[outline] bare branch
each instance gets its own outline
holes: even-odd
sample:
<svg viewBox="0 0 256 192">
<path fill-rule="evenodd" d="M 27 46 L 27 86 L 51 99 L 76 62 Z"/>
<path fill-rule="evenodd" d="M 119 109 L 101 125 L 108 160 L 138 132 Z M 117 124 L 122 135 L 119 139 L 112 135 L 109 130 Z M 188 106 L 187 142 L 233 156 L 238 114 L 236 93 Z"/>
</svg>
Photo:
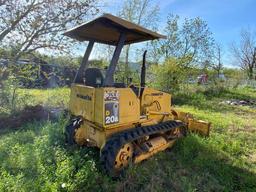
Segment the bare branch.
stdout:
<svg viewBox="0 0 256 192">
<path fill-rule="evenodd" d="M 210 58 L 213 53 L 212 49 L 214 42 L 212 35 L 207 25 L 207 23 L 199 18 L 189 19 L 185 19 L 183 23 L 179 25 L 179 16 L 170 14 L 167 19 L 167 25 L 165 29 L 165 33 L 167 34 L 167 40 L 161 45 L 161 49 L 162 53 L 166 55 L 166 59 L 171 57 L 178 58 L 186 58 L 184 63 L 184 67 L 188 67 L 190 65 L 198 63 L 203 63 Z"/>
<path fill-rule="evenodd" d="M 98 12 L 97 5 L 98 0 L 85 0 L 81 1 L 71 0 L 28 0 L 17 5 L 16 6 L 13 0 L 6 0 L 7 6 L 4 5 L 0 10 L 1 15 L 0 17 L 0 21 L 2 20 L 4 24 L 0 24 L 0 30 L 3 29 L 0 33 L 0 41 L 3 40 L 3 44 L 10 47 L 14 47 L 16 51 L 16 55 L 15 59 L 18 59 L 23 53 L 30 52 L 40 49 L 53 49 L 57 51 L 67 51 L 71 41 L 61 35 L 64 31 L 73 26 L 82 23 L 88 16 L 92 16 Z M 22 8 L 18 7 L 22 5 Z"/>
<path fill-rule="evenodd" d="M 240 64 L 241 69 L 245 70 L 247 72 L 249 80 L 253 78 L 253 68 L 256 67 L 255 64 L 255 57 L 256 53 L 255 49 L 256 45 L 256 38 L 253 31 L 252 31 L 248 29 L 247 30 L 243 29 L 241 32 L 241 38 L 240 43 L 239 45 L 233 44 L 231 48 L 231 50 L 238 63 Z"/>
</svg>

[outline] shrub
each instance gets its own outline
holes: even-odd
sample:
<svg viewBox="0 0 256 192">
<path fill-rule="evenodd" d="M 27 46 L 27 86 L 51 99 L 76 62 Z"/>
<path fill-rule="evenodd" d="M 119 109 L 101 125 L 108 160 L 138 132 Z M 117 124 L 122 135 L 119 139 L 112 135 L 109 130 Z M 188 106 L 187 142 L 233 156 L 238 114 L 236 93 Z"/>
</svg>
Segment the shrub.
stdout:
<svg viewBox="0 0 256 192">
<path fill-rule="evenodd" d="M 178 59 L 171 58 L 167 60 L 161 65 L 158 65 L 152 66 L 152 71 L 155 76 L 156 77 L 154 82 L 153 85 L 155 87 L 158 89 L 168 92 L 175 91 L 180 89 L 180 85 L 185 75 L 185 71 L 181 66 Z"/>
</svg>

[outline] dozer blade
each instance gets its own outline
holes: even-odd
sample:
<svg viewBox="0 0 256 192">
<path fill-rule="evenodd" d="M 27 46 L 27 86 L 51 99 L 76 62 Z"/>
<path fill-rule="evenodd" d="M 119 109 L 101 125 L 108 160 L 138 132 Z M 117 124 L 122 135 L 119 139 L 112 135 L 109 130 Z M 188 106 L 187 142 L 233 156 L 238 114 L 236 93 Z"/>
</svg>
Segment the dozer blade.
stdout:
<svg viewBox="0 0 256 192">
<path fill-rule="evenodd" d="M 189 130 L 193 132 L 195 132 L 201 135 L 205 136 L 209 136 L 210 128 L 211 123 L 205 121 L 192 119 L 193 118 L 189 118 L 188 121 L 188 126 L 187 124 L 188 130 Z"/>
<path fill-rule="evenodd" d="M 200 120 L 196 120 L 191 114 L 184 112 L 178 111 L 173 109 L 172 112 L 173 116 L 174 114 L 175 119 L 179 120 L 183 122 L 187 125 L 187 128 L 189 131 L 197 133 L 203 136 L 209 136 L 211 123 L 209 122 L 204 121 Z"/>
</svg>

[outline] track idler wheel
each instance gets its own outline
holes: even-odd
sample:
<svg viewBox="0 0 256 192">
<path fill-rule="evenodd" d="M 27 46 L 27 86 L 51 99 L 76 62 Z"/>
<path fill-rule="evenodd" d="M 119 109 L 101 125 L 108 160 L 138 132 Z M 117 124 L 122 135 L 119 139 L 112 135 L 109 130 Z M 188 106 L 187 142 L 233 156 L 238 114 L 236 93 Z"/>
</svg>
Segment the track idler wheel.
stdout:
<svg viewBox="0 0 256 192">
<path fill-rule="evenodd" d="M 114 169 L 118 171 L 121 170 L 129 165 L 130 162 L 132 162 L 133 154 L 134 149 L 132 144 L 130 143 L 125 144 L 121 149 L 120 149 L 115 158 Z"/>
<path fill-rule="evenodd" d="M 121 143 L 120 138 L 117 138 L 115 142 L 110 141 L 111 145 L 109 145 L 101 151 L 101 163 L 103 167 L 107 174 L 114 178 L 118 176 L 123 173 L 124 169 L 130 164 L 133 163 L 134 147 L 132 143 L 128 143 L 124 142 L 122 145 L 122 141 Z"/>
</svg>

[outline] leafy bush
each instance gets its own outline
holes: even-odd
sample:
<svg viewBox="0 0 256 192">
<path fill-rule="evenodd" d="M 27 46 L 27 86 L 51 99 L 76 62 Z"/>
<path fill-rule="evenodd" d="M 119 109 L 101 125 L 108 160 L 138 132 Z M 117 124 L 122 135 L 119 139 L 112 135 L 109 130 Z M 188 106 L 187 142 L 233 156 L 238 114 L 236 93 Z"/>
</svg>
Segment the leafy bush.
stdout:
<svg viewBox="0 0 256 192">
<path fill-rule="evenodd" d="M 157 88 L 158 89 L 168 92 L 174 91 L 175 90 L 179 90 L 180 83 L 181 83 L 184 78 L 184 71 L 179 65 L 179 60 L 172 58 L 170 58 L 161 65 L 156 65 L 152 66 L 152 71 L 154 75 L 155 73 L 155 80 L 153 84 L 153 86 Z"/>
<path fill-rule="evenodd" d="M 0 112 L 11 113 L 9 112 L 14 112 L 22 107 L 26 105 L 27 101 L 28 101 L 31 99 L 31 95 L 27 93 L 20 95 L 16 92 L 18 92 L 18 87 L 19 87 L 15 77 L 11 76 L 8 79 L 2 82 L 2 86 L 0 90 L 0 105 L 1 109 Z"/>
</svg>

